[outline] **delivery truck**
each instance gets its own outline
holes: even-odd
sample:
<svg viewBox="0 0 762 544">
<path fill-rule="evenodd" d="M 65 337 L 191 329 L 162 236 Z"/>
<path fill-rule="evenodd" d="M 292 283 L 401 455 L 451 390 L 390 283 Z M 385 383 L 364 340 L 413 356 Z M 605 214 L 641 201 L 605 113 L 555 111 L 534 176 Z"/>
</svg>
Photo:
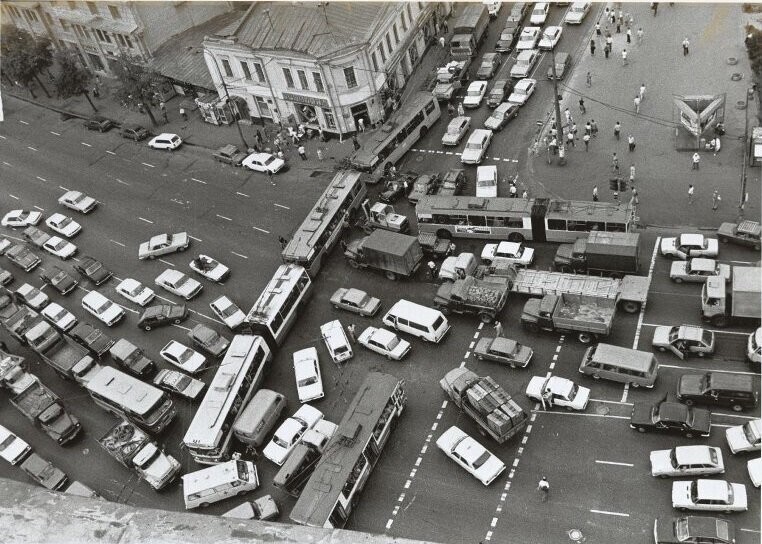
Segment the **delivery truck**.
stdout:
<svg viewBox="0 0 762 544">
<path fill-rule="evenodd" d="M 636 274 L 640 271 L 639 233 L 591 231 L 586 238 L 579 238 L 572 244 L 561 244 L 557 250 L 554 260 L 555 269 L 562 272 L 576 272 L 605 275 L 621 279 L 625 274 Z"/>
<path fill-rule="evenodd" d="M 762 309 L 760 303 L 762 295 L 762 267 L 751 267 L 733 266 L 730 283 L 726 283 L 724 277 L 718 276 L 712 276 L 708 277 L 703 287 L 701 300 L 702 304 L 701 314 L 703 320 L 709 322 L 714 326 L 722 328 L 735 323 L 747 323 L 759 326 Z"/>
<path fill-rule="evenodd" d="M 423 259 L 422 249 L 416 237 L 382 230 L 375 230 L 369 235 L 346 245 L 344 254 L 352 268 L 370 268 L 382 271 L 388 279 L 395 280 L 401 277 L 408 277 L 414 274 L 420 266 Z"/>
<path fill-rule="evenodd" d="M 76 417 L 67 413 L 60 399 L 38 380 L 33 380 L 26 389 L 10 399 L 12 404 L 26 417 L 60 445 L 66 444 L 75 438 L 81 430 L 81 425 Z"/>
<path fill-rule="evenodd" d="M 74 378 L 72 369 L 79 364 L 86 365 L 92 364 L 93 360 L 87 349 L 77 343 L 68 337 L 59 333 L 46 321 L 42 321 L 26 332 L 24 336 L 30 348 L 36 352 L 44 361 L 65 378 Z"/>
<path fill-rule="evenodd" d="M 563 293 L 558 295 L 554 294 L 548 294 L 541 298 L 532 298 L 526 301 L 520 319 L 523 327 L 533 333 L 542 330 L 576 334 L 579 341 L 584 344 L 588 344 L 600 337 L 608 336 L 611 330 L 616 310 L 616 300 L 595 296 Z"/>
<path fill-rule="evenodd" d="M 459 60 L 476 57 L 477 52 L 477 48 L 486 37 L 488 32 L 488 28 L 489 16 L 487 7 L 483 4 L 479 3 L 464 4 L 461 14 L 457 17 L 453 23 L 453 35 L 450 41 L 450 52 L 453 59 Z"/>
<path fill-rule="evenodd" d="M 453 312 L 464 314 L 477 314 L 483 323 L 491 323 L 503 308 L 507 300 L 508 286 L 507 281 L 501 284 L 496 282 L 479 280 L 471 276 L 461 279 L 457 279 L 453 282 L 444 282 L 438 289 L 433 301 L 435 307 L 441 311 L 445 316 Z"/>
<path fill-rule="evenodd" d="M 459 91 L 468 78 L 468 70 L 471 64 L 471 57 L 460 60 L 453 60 L 449 62 L 444 66 L 437 69 L 436 74 L 435 85 L 432 94 L 440 101 L 450 101 L 458 90 Z"/>
</svg>

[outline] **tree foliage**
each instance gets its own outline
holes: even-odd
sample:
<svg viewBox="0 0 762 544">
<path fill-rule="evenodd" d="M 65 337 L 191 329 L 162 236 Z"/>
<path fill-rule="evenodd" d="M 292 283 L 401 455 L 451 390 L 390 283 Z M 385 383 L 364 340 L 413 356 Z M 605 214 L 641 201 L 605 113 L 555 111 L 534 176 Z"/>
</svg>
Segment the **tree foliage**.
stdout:
<svg viewBox="0 0 762 544">
<path fill-rule="evenodd" d="M 157 87 L 164 81 L 164 76 L 140 63 L 135 58 L 122 54 L 113 67 L 114 73 L 121 84 L 115 92 L 116 97 L 123 103 L 146 112 L 153 125 L 157 124 L 151 108 L 151 102 L 156 92 Z"/>
<path fill-rule="evenodd" d="M 97 112 L 97 109 L 90 99 L 89 94 L 91 88 L 92 78 L 92 74 L 83 66 L 76 52 L 72 50 L 59 50 L 54 57 L 58 65 L 59 71 L 54 81 L 55 88 L 59 97 L 65 99 L 74 96 L 85 96 L 92 108 Z"/>
<path fill-rule="evenodd" d="M 3 25 L 0 34 L 0 51 L 3 61 L 3 70 L 12 80 L 27 88 L 34 97 L 32 86 L 35 79 L 47 95 L 47 91 L 40 81 L 38 77 L 42 70 L 49 68 L 52 63 L 52 56 L 50 40 L 43 38 L 37 40 L 28 32 L 11 25 Z"/>
</svg>

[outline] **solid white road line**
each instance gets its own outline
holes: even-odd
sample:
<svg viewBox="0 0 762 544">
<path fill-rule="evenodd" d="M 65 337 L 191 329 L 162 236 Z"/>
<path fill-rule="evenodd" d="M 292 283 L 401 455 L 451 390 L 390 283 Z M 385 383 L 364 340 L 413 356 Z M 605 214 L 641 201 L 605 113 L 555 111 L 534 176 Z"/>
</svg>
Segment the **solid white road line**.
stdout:
<svg viewBox="0 0 762 544">
<path fill-rule="evenodd" d="M 110 241 L 113 243 L 122 247 L 126 247 L 125 244 L 121 243 L 112 239 Z"/>
<path fill-rule="evenodd" d="M 196 237 L 189 235 L 188 237 L 198 242 L 202 242 L 202 240 Z"/>
<path fill-rule="evenodd" d="M 706 371 L 706 369 L 699 368 L 679 365 L 659 364 L 658 366 L 661 368 L 666 368 L 677 369 L 682 371 L 685 370 Z M 734 371 L 722 369 L 722 374 L 733 374 L 744 375 L 757 376 L 760 374 L 758 372 Z M 707 361 L 711 361 L 711 359 L 703 359 Z"/>
<path fill-rule="evenodd" d="M 619 466 L 634 467 L 634 464 L 632 463 L 617 462 L 611 461 L 595 460 L 595 463 L 599 464 L 612 465 Z"/>
<path fill-rule="evenodd" d="M 737 335 L 744 336 L 749 336 L 750 333 L 748 332 L 729 331 L 722 329 L 705 329 L 705 330 L 719 334 Z M 669 324 L 645 323 L 644 323 L 643 326 L 652 327 L 665 326 Z"/>
<path fill-rule="evenodd" d="M 39 176 L 36 176 L 36 180 L 37 179 L 43 182 L 47 182 L 47 180 L 46 179 Z"/>
<path fill-rule="evenodd" d="M 169 266 L 174 268 L 174 267 L 173 263 L 170 262 L 163 259 L 157 259 L 161 262 Z"/>
<path fill-rule="evenodd" d="M 245 255 L 231 251 L 231 253 L 239 257 L 246 259 L 248 259 L 249 258 Z"/>
<path fill-rule="evenodd" d="M 266 234 L 270 234 L 270 231 L 253 226 L 252 228 L 255 230 L 259 231 Z"/>
<path fill-rule="evenodd" d="M 153 221 L 147 219 L 142 217 L 138 217 L 138 219 L 147 223 L 152 224 L 153 224 Z"/>
<path fill-rule="evenodd" d="M 192 180 L 202 184 L 206 184 L 208 183 L 204 181 L 196 178 L 191 177 Z"/>
<path fill-rule="evenodd" d="M 244 197 L 248 198 L 251 197 L 247 194 L 236 191 L 236 194 Z"/>
<path fill-rule="evenodd" d="M 19 120 L 19 122 L 20 124 L 29 125 L 29 123 L 25 121 L 21 120 Z"/>
<path fill-rule="evenodd" d="M 14 199 L 19 200 L 19 197 L 16 196 L 12 194 L 9 194 L 10 197 Z"/>
<path fill-rule="evenodd" d="M 92 145 L 85 142 L 81 142 L 81 145 L 88 147 L 92 147 Z"/>
<path fill-rule="evenodd" d="M 155 168 L 155 166 L 149 163 L 141 162 L 142 165 L 152 168 Z"/>
<path fill-rule="evenodd" d="M 232 219 L 222 215 L 216 214 L 216 216 L 224 220 L 231 221 L 232 221 Z"/>
<path fill-rule="evenodd" d="M 595 513 L 614 516 L 623 517 L 630 517 L 630 514 L 618 512 L 615 512 L 599 510 L 591 509 L 590 511 L 591 513 Z"/>
<path fill-rule="evenodd" d="M 289 210 L 291 209 L 287 206 L 282 205 L 277 203 L 274 203 L 274 206 L 279 207 L 283 209 Z"/>
<path fill-rule="evenodd" d="M 55 135 L 57 136 L 61 136 L 61 134 L 53 131 L 49 131 L 50 133 Z"/>
<path fill-rule="evenodd" d="M 108 154 L 110 154 L 116 156 L 116 153 L 112 151 L 108 150 L 104 151 Z"/>
</svg>

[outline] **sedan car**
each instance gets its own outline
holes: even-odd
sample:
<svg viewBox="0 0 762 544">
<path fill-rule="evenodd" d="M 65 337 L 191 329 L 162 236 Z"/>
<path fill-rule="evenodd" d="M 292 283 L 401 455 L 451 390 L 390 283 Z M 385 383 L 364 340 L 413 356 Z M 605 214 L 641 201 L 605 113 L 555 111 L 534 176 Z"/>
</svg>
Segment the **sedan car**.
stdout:
<svg viewBox="0 0 762 544">
<path fill-rule="evenodd" d="M 223 264 L 207 255 L 202 254 L 191 261 L 189 265 L 191 269 L 207 279 L 219 283 L 223 282 L 230 276 L 230 269 Z"/>
<path fill-rule="evenodd" d="M 25 441 L 0 424 L 0 456 L 12 465 L 16 465 L 24 459 L 31 450 L 31 446 Z"/>
<path fill-rule="evenodd" d="M 35 453 L 32 453 L 21 463 L 20 468 L 25 472 L 36 482 L 46 488 L 52 490 L 60 490 L 67 485 L 69 480 L 66 474 L 52 464 Z"/>
<path fill-rule="evenodd" d="M 682 359 L 689 355 L 696 355 L 699 357 L 714 353 L 715 345 L 714 332 L 699 327 L 687 325 L 680 326 L 659 326 L 655 327 L 652 345 L 661 352 L 669 351 Z"/>
<path fill-rule="evenodd" d="M 89 130 L 95 130 L 100 132 L 104 132 L 108 131 L 116 125 L 112 120 L 105 117 L 98 115 L 96 115 L 89 118 L 84 122 L 84 126 Z"/>
<path fill-rule="evenodd" d="M 535 79 L 525 78 L 518 81 L 515 86 L 513 91 L 509 97 L 507 102 L 523 106 L 533 94 L 536 88 L 537 83 Z"/>
<path fill-rule="evenodd" d="M 487 487 L 507 468 L 504 463 L 466 433 L 456 426 L 452 426 L 439 437 L 436 442 L 437 446 L 449 457 Z"/>
<path fill-rule="evenodd" d="M 672 263 L 670 269 L 670 279 L 677 283 L 689 282 L 698 283 L 705 283 L 707 277 L 718 276 L 723 277 L 726 282 L 730 281 L 731 270 L 729 265 L 716 262 L 714 259 L 702 258 L 694 258 L 687 261 L 677 261 Z"/>
<path fill-rule="evenodd" d="M 568 410 L 574 410 L 581 411 L 586 409 L 590 396 L 590 389 L 585 387 L 579 386 L 570 380 L 557 376 L 535 376 L 530 381 L 526 389 L 525 393 L 529 398 L 542 403 L 544 409 L 548 409 L 554 406 L 564 407 Z"/>
<path fill-rule="evenodd" d="M 42 272 L 39 277 L 45 283 L 51 286 L 62 295 L 66 295 L 73 291 L 77 287 L 78 283 L 69 273 L 56 266 L 53 266 Z"/>
<path fill-rule="evenodd" d="M 241 325 L 243 324 L 246 318 L 246 314 L 229 298 L 223 295 L 212 301 L 209 305 L 214 314 L 229 328 L 234 331 Z"/>
<path fill-rule="evenodd" d="M 455 196 L 461 194 L 466 183 L 465 171 L 462 169 L 453 169 L 448 170 L 445 174 L 439 187 L 436 193 L 437 195 L 446 196 Z"/>
<path fill-rule="evenodd" d="M 477 108 L 481 103 L 487 91 L 487 81 L 473 81 L 468 88 L 462 103 L 464 108 Z"/>
<path fill-rule="evenodd" d="M 68 191 L 58 199 L 58 203 L 66 207 L 81 213 L 86 214 L 94 210 L 97 206 L 97 201 L 93 198 L 79 191 Z"/>
<path fill-rule="evenodd" d="M 699 436 L 706 437 L 710 435 L 711 427 L 711 414 L 709 410 L 687 406 L 677 402 L 663 401 L 655 404 L 644 402 L 635 402 L 632 410 L 630 427 L 635 429 L 642 433 L 649 431 L 662 431 L 682 434 L 688 438 Z"/>
<path fill-rule="evenodd" d="M 449 145 L 453 146 L 458 145 L 460 141 L 470 128 L 471 121 L 471 117 L 463 116 L 459 116 L 452 119 L 448 125 L 445 133 L 442 138 L 442 145 Z"/>
<path fill-rule="evenodd" d="M 190 300 L 199 294 L 203 287 L 199 282 L 187 276 L 183 273 L 177 270 L 171 269 L 167 269 L 155 278 L 155 283 L 169 292 L 185 299 Z"/>
<path fill-rule="evenodd" d="M 508 102 L 503 102 L 493 111 L 490 117 L 486 119 L 484 126 L 488 129 L 495 131 L 500 131 L 509 121 L 517 116 L 519 111 L 520 105 L 516 103 Z"/>
<path fill-rule="evenodd" d="M 531 4 L 523 2 L 519 2 L 512 5 L 510 13 L 506 20 L 506 24 L 510 23 L 514 23 L 518 24 L 521 23 Z"/>
<path fill-rule="evenodd" d="M 380 300 L 367 294 L 365 291 L 353 288 L 339 288 L 333 294 L 330 299 L 331 304 L 337 309 L 343 309 L 367 317 L 372 317 L 377 313 L 381 306 Z"/>
<path fill-rule="evenodd" d="M 149 141 L 148 146 L 153 149 L 172 151 L 178 148 L 182 145 L 183 141 L 178 135 L 171 133 L 162 133 Z"/>
<path fill-rule="evenodd" d="M 658 450 L 650 452 L 651 476 L 663 478 L 678 476 L 688 476 L 707 475 L 724 473 L 725 469 L 720 448 L 703 445 L 696 445 L 692 446 L 681 446 L 666 450 Z"/>
<path fill-rule="evenodd" d="M 250 520 L 268 521 L 277 519 L 280 513 L 277 503 L 273 497 L 269 494 L 252 501 L 246 501 L 234 508 L 222 514 L 223 518 L 243 519 Z"/>
<path fill-rule="evenodd" d="M 562 34 L 562 27 L 558 26 L 550 26 L 545 29 L 539 42 L 538 47 L 541 50 L 552 50 L 557 44 Z"/>
<path fill-rule="evenodd" d="M 385 356 L 391 360 L 401 360 L 409 353 L 411 346 L 408 342 L 400 338 L 395 334 L 385 329 L 370 326 L 366 328 L 357 339 L 358 343 L 370 350 Z"/>
<path fill-rule="evenodd" d="M 153 290 L 145 286 L 140 282 L 131 278 L 125 278 L 115 288 L 116 292 L 132 302 L 137 304 L 142 307 L 146 306 L 150 302 L 155 298 L 155 294 Z"/>
<path fill-rule="evenodd" d="M 212 155 L 213 159 L 219 162 L 235 166 L 241 166 L 242 161 L 247 157 L 247 153 L 240 151 L 236 145 L 228 144 L 217 149 Z"/>
<path fill-rule="evenodd" d="M 745 484 L 732 483 L 722 480 L 699 479 L 691 481 L 674 481 L 672 488 L 672 501 L 673 507 L 679 510 L 720 511 L 728 513 L 736 511 L 746 511 L 748 507 Z"/>
<path fill-rule="evenodd" d="M 70 238 L 80 233 L 82 228 L 81 225 L 70 217 L 60 213 L 53 213 L 45 222 L 50 229 L 63 236 Z"/>
<path fill-rule="evenodd" d="M 300 402 L 304 403 L 319 399 L 324 397 L 324 391 L 320 369 L 318 354 L 316 348 L 312 347 L 296 351 L 293 355 L 293 363 L 297 390 Z"/>
<path fill-rule="evenodd" d="M 15 295 L 28 306 L 33 309 L 39 311 L 51 301 L 48 296 L 37 288 L 27 283 L 25 283 L 16 289 Z"/>
<path fill-rule="evenodd" d="M 492 140 L 493 134 L 492 130 L 480 129 L 476 129 L 470 135 L 461 155 L 461 162 L 464 164 L 477 164 L 481 163 Z"/>
<path fill-rule="evenodd" d="M 747 461 L 747 470 L 750 478 L 754 486 L 759 488 L 762 483 L 762 458 L 756 457 Z"/>
<path fill-rule="evenodd" d="M 506 96 L 512 92 L 513 86 L 513 79 L 496 79 L 487 96 L 487 105 L 491 108 L 495 108 L 503 102 Z"/>
<path fill-rule="evenodd" d="M 510 264 L 522 266 L 528 266 L 532 264 L 534 256 L 534 249 L 525 246 L 519 242 L 512 242 L 504 241 L 497 244 L 486 244 L 482 250 L 481 257 L 484 262 L 490 264 Z"/>
<path fill-rule="evenodd" d="M 481 79 L 488 79 L 492 78 L 499 68 L 501 63 L 501 55 L 498 53 L 485 53 L 482 58 L 481 64 L 480 64 L 476 74 L 476 78 Z"/>
<path fill-rule="evenodd" d="M 230 341 L 211 328 L 203 324 L 199 323 L 187 333 L 188 337 L 194 346 L 214 357 L 221 357 L 230 345 Z"/>
<path fill-rule="evenodd" d="M 76 325 L 78 321 L 76 317 L 70 312 L 57 303 L 53 302 L 42 309 L 41 313 L 44 318 L 61 331 L 66 332 L 68 331 Z"/>
<path fill-rule="evenodd" d="M 544 25 L 548 15 L 549 9 L 549 3 L 535 3 L 530 16 L 530 23 L 534 25 Z"/>
<path fill-rule="evenodd" d="M 0 267 L 0 286 L 4 286 L 8 285 L 14 281 L 14 277 L 11 272 Z"/>
<path fill-rule="evenodd" d="M 174 393 L 189 399 L 195 400 L 205 387 L 205 383 L 180 372 L 175 370 L 167 369 L 160 369 L 153 379 L 153 384 L 162 389 L 171 393 Z"/>
<path fill-rule="evenodd" d="M 760 251 L 760 234 L 762 231 L 762 227 L 759 222 L 753 221 L 745 220 L 738 223 L 732 223 L 726 222 L 721 224 L 718 230 L 718 237 L 720 242 L 725 243 L 731 243 L 752 248 L 756 251 Z"/>
<path fill-rule="evenodd" d="M 115 343 L 114 339 L 104 333 L 99 329 L 87 323 L 81 322 L 71 329 L 69 333 L 71 337 L 83 346 L 88 349 L 98 357 L 103 357 Z"/>
<path fill-rule="evenodd" d="M 281 159 L 274 156 L 268 153 L 253 153 L 246 157 L 241 164 L 245 167 L 256 172 L 270 173 L 275 174 L 282 170 L 286 163 Z"/>
<path fill-rule="evenodd" d="M 140 125 L 132 123 L 122 125 L 119 130 L 119 135 L 124 138 L 128 139 L 132 139 L 134 141 L 140 141 L 148 137 L 149 135 L 148 131 Z"/>
<path fill-rule="evenodd" d="M 42 246 L 42 248 L 55 256 L 65 260 L 72 257 L 77 253 L 78 249 L 76 245 L 61 238 L 56 236 L 51 236 Z"/>
<path fill-rule="evenodd" d="M 518 35 L 516 27 L 510 27 L 506 26 L 501 32 L 498 40 L 495 46 L 495 51 L 502 53 L 510 53 L 517 39 Z"/>
<path fill-rule="evenodd" d="M 14 244 L 5 252 L 5 256 L 9 259 L 10 262 L 27 272 L 31 271 L 40 264 L 41 260 L 39 257 L 24 246 L 20 244 Z"/>
<path fill-rule="evenodd" d="M 93 257 L 82 256 L 79 261 L 73 264 L 73 267 L 81 274 L 96 285 L 100 285 L 106 282 L 112 277 L 113 273 L 104 267 L 102 263 Z"/>
<path fill-rule="evenodd" d="M 474 355 L 480 360 L 488 360 L 498 362 L 509 365 L 511 368 L 520 367 L 526 367 L 529 363 L 533 355 L 533 351 L 530 347 L 523 345 L 517 341 L 501 337 L 481 337 L 474 348 Z"/>
<path fill-rule="evenodd" d="M 323 417 L 323 413 L 308 404 L 303 404 L 294 415 L 286 419 L 278 428 L 275 432 L 272 439 L 265 447 L 262 452 L 265 457 L 273 462 L 277 465 L 282 465 L 295 446 L 300 442 L 305 432 L 315 426 Z"/>
<path fill-rule="evenodd" d="M 729 427 L 726 431 L 726 437 L 729 448 L 733 454 L 760 451 L 762 440 L 762 419 L 755 419 L 738 426 Z"/>
<path fill-rule="evenodd" d="M 189 314 L 186 305 L 162 304 L 152 306 L 145 309 L 139 318 L 138 323 L 138 327 L 146 331 L 149 331 L 156 327 L 174 324 L 178 324 L 187 319 Z"/>
<path fill-rule="evenodd" d="M 654 523 L 654 532 L 655 544 L 736 544 L 735 525 L 729 520 L 711 517 L 691 516 L 656 519 Z"/>
<path fill-rule="evenodd" d="M 160 350 L 160 356 L 166 361 L 177 366 L 183 370 L 191 374 L 195 374 L 200 372 L 205 369 L 206 361 L 205 357 L 192 349 L 177 341 L 171 340 Z"/>
<path fill-rule="evenodd" d="M 23 210 L 17 209 L 19 210 L 13 210 L 5 214 L 5 215 L 0 221 L 0 225 L 7 227 L 17 228 L 38 225 L 42 218 L 42 213 L 38 211 Z"/>
<path fill-rule="evenodd" d="M 187 249 L 190 244 L 190 239 L 187 232 L 172 234 L 161 234 L 154 236 L 149 240 L 140 244 L 138 254 L 139 260 L 149 259 L 153 259 L 158 256 L 164 255 L 176 252 L 181 252 Z"/>
<path fill-rule="evenodd" d="M 516 50 L 521 51 L 534 49 L 539 39 L 541 30 L 540 27 L 534 26 L 530 26 L 522 29 L 521 33 L 519 35 L 518 41 L 516 45 Z"/>
<path fill-rule="evenodd" d="M 678 237 L 662 238 L 660 246 L 660 252 L 663 256 L 683 260 L 693 257 L 716 257 L 718 254 L 718 239 L 708 238 L 701 234 L 683 234 Z"/>
</svg>

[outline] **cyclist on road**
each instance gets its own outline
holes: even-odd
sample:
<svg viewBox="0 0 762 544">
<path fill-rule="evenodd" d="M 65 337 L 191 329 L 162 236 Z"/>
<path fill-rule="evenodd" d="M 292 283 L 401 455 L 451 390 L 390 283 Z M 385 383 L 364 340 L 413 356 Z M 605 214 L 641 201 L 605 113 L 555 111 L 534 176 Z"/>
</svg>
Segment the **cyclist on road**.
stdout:
<svg viewBox="0 0 762 544">
<path fill-rule="evenodd" d="M 548 498 L 549 490 L 550 487 L 547 479 L 544 475 L 538 483 L 538 489 L 541 494 L 541 498 L 542 502 L 546 502 Z"/>
</svg>

